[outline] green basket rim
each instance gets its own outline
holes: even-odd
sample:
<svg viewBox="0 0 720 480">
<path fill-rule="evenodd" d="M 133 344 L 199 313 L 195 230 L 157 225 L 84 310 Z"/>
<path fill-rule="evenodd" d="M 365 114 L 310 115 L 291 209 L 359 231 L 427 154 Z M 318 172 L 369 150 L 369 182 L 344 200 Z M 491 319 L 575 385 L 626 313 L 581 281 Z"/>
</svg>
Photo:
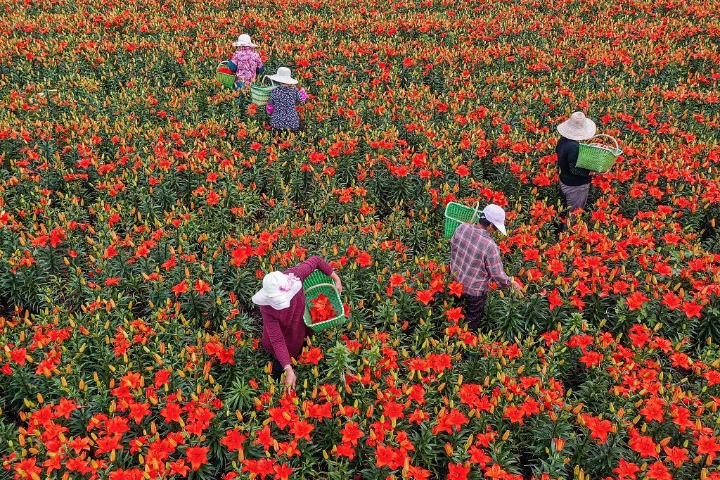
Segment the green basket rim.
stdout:
<svg viewBox="0 0 720 480">
<path fill-rule="evenodd" d="M 349 319 L 349 316 L 345 316 L 345 311 L 343 302 L 341 297 L 330 277 L 319 271 L 315 271 L 308 276 L 303 283 L 303 289 L 305 294 L 315 288 L 325 288 L 327 292 L 333 292 L 328 297 L 333 305 L 338 311 L 337 316 L 319 323 L 312 323 L 309 311 L 311 300 L 315 300 L 316 296 L 306 297 L 306 305 L 303 314 L 303 319 L 306 326 L 316 332 L 318 332 L 335 326 L 339 326 Z"/>
<path fill-rule="evenodd" d="M 451 238 L 457 228 L 462 223 L 473 223 L 477 215 L 479 216 L 480 212 L 478 209 L 478 203 L 475 207 L 471 207 L 455 202 L 450 202 L 446 205 L 444 214 L 445 218 L 444 233 L 445 238 Z M 462 218 L 457 218 L 461 212 L 464 214 Z M 470 218 L 466 218 L 468 214 L 470 214 Z"/>
<path fill-rule="evenodd" d="M 597 153 L 608 154 L 612 155 L 616 157 L 622 154 L 622 150 L 620 148 L 612 147 L 600 144 L 586 143 L 580 143 L 580 148 L 585 150 L 589 150 Z"/>
<path fill-rule="evenodd" d="M 578 158 L 576 162 L 577 167 L 602 173 L 608 171 L 614 164 L 618 157 L 622 152 L 619 148 L 598 144 L 592 144 L 580 143 Z"/>
</svg>

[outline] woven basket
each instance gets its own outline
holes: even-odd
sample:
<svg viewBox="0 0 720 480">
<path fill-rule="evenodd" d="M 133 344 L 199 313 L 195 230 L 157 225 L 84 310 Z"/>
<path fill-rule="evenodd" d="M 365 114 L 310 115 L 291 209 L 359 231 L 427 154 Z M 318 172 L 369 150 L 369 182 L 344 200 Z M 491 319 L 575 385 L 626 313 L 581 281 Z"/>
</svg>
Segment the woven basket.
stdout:
<svg viewBox="0 0 720 480">
<path fill-rule="evenodd" d="M 303 318 L 306 325 L 314 331 L 317 332 L 344 324 L 349 319 L 345 315 L 342 300 L 331 278 L 319 271 L 315 271 L 306 278 L 303 285 L 306 298 L 306 306 Z M 336 317 L 325 321 L 313 324 L 310 313 L 310 304 L 321 294 L 327 296 L 333 307 L 338 314 Z"/>
<path fill-rule="evenodd" d="M 253 84 L 250 86 L 251 94 L 251 102 L 259 106 L 265 106 L 268 102 L 271 93 L 276 87 L 276 85 L 263 85 L 264 81 L 269 78 L 265 75 L 262 81 L 258 84 Z"/>
<path fill-rule="evenodd" d="M 230 62 L 226 61 L 222 61 L 224 62 L 220 62 L 216 70 L 215 79 L 222 85 L 227 88 L 234 88 L 235 80 L 235 75 L 231 74 L 222 73 L 218 71 L 221 67 L 226 66 Z"/>
<path fill-rule="evenodd" d="M 577 167 L 601 173 L 606 172 L 613 166 L 617 158 L 622 152 L 619 148 L 617 140 L 613 136 L 602 134 L 598 134 L 587 141 L 590 143 L 580 143 L 578 158 L 576 165 Z M 591 141 L 599 137 L 606 137 L 610 139 L 614 142 L 614 147 Z"/>
<path fill-rule="evenodd" d="M 477 202 L 474 208 L 470 207 L 454 202 L 449 202 L 445 210 L 444 238 L 451 238 L 458 226 L 462 223 L 472 223 L 480 217 L 479 204 Z"/>
</svg>

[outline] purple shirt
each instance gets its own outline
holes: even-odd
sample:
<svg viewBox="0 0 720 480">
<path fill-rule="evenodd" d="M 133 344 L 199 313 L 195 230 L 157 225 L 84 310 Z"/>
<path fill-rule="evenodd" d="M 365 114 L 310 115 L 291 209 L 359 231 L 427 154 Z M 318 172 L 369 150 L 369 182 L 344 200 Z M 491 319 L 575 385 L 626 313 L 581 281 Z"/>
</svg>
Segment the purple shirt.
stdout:
<svg viewBox="0 0 720 480">
<path fill-rule="evenodd" d="M 463 284 L 463 293 L 473 296 L 477 296 L 488 290 L 490 281 L 494 280 L 502 289 L 511 286 L 511 278 L 505 274 L 503 267 L 499 249 L 492 238 L 491 234 L 484 229 L 470 224 L 463 223 L 456 230 L 451 240 L 451 258 L 450 265 L 451 271 L 458 281 Z"/>
<path fill-rule="evenodd" d="M 291 300 L 289 307 L 281 310 L 276 310 L 269 306 L 260 306 L 260 310 L 263 320 L 263 333 L 262 344 L 264 348 L 280 362 L 283 367 L 290 364 L 290 359 L 296 357 L 302 349 L 305 337 L 311 335 L 313 331 L 304 324 L 303 317 L 306 305 L 304 290 L 300 289 Z M 317 269 L 328 276 L 333 273 L 332 267 L 319 256 L 312 256 L 305 261 L 292 268 L 286 270 L 282 273 L 288 274 L 292 273 L 303 281 L 313 272 Z"/>
</svg>

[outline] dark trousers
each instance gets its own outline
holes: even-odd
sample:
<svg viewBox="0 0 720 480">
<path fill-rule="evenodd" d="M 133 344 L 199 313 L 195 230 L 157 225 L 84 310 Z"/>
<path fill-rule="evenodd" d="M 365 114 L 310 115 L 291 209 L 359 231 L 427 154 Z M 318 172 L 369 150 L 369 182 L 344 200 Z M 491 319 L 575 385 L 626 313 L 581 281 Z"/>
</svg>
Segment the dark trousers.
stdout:
<svg viewBox="0 0 720 480">
<path fill-rule="evenodd" d="M 271 353 L 266 351 L 267 355 L 268 355 L 272 362 L 272 366 L 271 375 L 274 380 L 278 381 L 281 377 L 284 372 L 283 366 Z M 307 344 L 307 338 L 305 338 L 303 344 L 303 349 Z M 296 358 L 295 356 L 291 358 Z"/>
<path fill-rule="evenodd" d="M 279 381 L 284 371 L 283 367 L 279 361 L 273 357 L 272 358 L 272 369 L 271 374 L 272 378 L 276 381 Z"/>
<path fill-rule="evenodd" d="M 484 320 L 484 313 L 487 296 L 487 291 L 481 292 L 478 296 L 463 294 L 462 297 L 464 301 L 464 311 L 465 319 L 471 332 L 477 332 Z"/>
<path fill-rule="evenodd" d="M 588 184 L 576 186 L 568 186 L 561 182 L 560 183 L 560 188 L 563 196 L 566 209 L 569 213 L 571 213 L 579 209 L 584 209 L 586 205 L 589 194 L 590 185 Z"/>
<path fill-rule="evenodd" d="M 292 134 L 298 134 L 300 128 L 296 129 L 292 129 L 288 128 L 279 129 L 272 127 L 272 130 L 275 135 L 274 139 L 275 143 L 279 143 L 284 141 L 288 139 Z"/>
</svg>

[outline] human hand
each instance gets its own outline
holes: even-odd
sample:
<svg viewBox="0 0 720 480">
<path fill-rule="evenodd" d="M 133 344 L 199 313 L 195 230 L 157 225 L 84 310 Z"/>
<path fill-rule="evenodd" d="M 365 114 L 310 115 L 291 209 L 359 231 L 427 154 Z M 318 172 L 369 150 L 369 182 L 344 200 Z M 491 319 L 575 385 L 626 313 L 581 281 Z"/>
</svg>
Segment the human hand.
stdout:
<svg viewBox="0 0 720 480">
<path fill-rule="evenodd" d="M 337 274 L 334 271 L 331 277 L 334 281 L 335 287 L 339 294 L 342 294 L 342 283 L 340 278 Z"/>
<path fill-rule="evenodd" d="M 521 298 L 524 297 L 523 288 L 522 286 L 517 280 L 513 279 L 512 283 L 512 287 L 517 293 Z"/>
<path fill-rule="evenodd" d="M 292 367 L 288 365 L 285 369 L 285 375 L 284 380 L 286 385 L 286 389 L 291 390 L 295 390 L 296 386 L 296 382 L 297 378 Z"/>
</svg>

